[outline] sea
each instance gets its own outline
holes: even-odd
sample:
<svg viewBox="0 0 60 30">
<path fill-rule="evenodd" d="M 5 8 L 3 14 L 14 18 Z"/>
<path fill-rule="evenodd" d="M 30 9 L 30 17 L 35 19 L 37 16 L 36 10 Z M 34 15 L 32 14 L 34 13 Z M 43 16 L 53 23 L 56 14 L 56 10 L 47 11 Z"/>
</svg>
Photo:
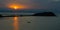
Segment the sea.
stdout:
<svg viewBox="0 0 60 30">
<path fill-rule="evenodd" d="M 14 17 L 0 17 L 0 30 L 60 30 L 60 14 L 57 14 L 57 16 L 28 16 L 16 17 L 18 16 Z"/>
<path fill-rule="evenodd" d="M 12 17 L 0 17 L 0 30 L 60 30 L 60 11 L 55 11 L 56 16 L 20 16 L 16 17 L 18 16 Z M 25 13 L 25 11 L 24 9 L 24 14 L 23 11 L 20 11 L 19 12 L 20 13 L 15 13 L 16 11 L 13 13 L 9 13 L 10 11 L 5 12 L 2 10 L 1 12 L 0 10 L 0 14 L 4 15 L 2 16 L 11 15 L 21 15 L 19 14 L 27 15 L 31 15 L 35 13 Z M 35 11 L 30 10 L 32 11 L 26 11 L 27 12 L 41 12 L 43 11 L 39 11 L 33 10 Z M 21 12 L 22 12 L 21 14 L 20 12 Z M 2 12 L 4 13 L 1 13 Z M 57 12 L 59 13 L 56 13 Z M 18 11 L 17 11 L 17 12 L 18 12 Z"/>
</svg>

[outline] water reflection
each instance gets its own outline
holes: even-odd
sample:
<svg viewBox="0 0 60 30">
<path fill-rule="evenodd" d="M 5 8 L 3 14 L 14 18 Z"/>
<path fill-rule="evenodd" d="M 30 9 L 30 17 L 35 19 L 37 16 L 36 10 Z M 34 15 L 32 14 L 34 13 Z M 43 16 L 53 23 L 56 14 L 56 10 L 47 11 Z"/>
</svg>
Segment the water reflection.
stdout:
<svg viewBox="0 0 60 30">
<path fill-rule="evenodd" d="M 13 24 L 14 28 L 14 30 L 19 30 L 18 21 L 18 17 L 16 16 L 12 19 L 14 20 Z"/>
</svg>

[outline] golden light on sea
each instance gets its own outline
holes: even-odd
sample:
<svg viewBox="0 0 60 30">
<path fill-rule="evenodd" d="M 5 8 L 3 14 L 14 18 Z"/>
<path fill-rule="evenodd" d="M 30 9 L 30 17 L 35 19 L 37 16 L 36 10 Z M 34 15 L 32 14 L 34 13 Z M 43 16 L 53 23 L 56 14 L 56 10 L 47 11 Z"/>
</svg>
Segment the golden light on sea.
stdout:
<svg viewBox="0 0 60 30">
<path fill-rule="evenodd" d="M 19 21 L 18 23 L 18 17 L 14 17 L 13 20 L 14 20 L 13 27 L 14 25 L 14 30 L 19 30 L 19 23 L 18 25 Z"/>
<path fill-rule="evenodd" d="M 19 4 L 8 4 L 8 8 L 15 9 L 24 9 L 29 8 L 27 6 Z"/>
</svg>

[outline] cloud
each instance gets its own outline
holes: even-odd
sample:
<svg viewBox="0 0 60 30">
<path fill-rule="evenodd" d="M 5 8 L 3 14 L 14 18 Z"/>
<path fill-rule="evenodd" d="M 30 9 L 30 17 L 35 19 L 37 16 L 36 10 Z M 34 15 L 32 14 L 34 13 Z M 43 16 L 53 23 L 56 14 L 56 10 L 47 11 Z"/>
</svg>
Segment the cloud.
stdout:
<svg viewBox="0 0 60 30">
<path fill-rule="evenodd" d="M 36 8 L 40 9 L 43 8 L 41 9 L 47 8 L 52 5 L 49 3 L 51 3 L 55 1 L 60 1 L 60 0 L 0 0 L 0 2 L 1 6 L 5 7 L 6 4 L 12 3 L 16 3 L 26 5 L 31 7 L 32 8 Z"/>
</svg>

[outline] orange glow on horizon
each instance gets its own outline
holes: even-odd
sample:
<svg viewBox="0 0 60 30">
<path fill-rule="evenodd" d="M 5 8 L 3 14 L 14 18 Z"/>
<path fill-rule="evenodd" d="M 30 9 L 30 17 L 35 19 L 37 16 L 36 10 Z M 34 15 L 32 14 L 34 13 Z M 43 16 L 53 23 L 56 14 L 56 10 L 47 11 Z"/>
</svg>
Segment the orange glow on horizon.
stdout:
<svg viewBox="0 0 60 30">
<path fill-rule="evenodd" d="M 15 9 L 26 9 L 27 7 L 27 6 L 19 4 L 8 4 L 8 8 Z"/>
</svg>

